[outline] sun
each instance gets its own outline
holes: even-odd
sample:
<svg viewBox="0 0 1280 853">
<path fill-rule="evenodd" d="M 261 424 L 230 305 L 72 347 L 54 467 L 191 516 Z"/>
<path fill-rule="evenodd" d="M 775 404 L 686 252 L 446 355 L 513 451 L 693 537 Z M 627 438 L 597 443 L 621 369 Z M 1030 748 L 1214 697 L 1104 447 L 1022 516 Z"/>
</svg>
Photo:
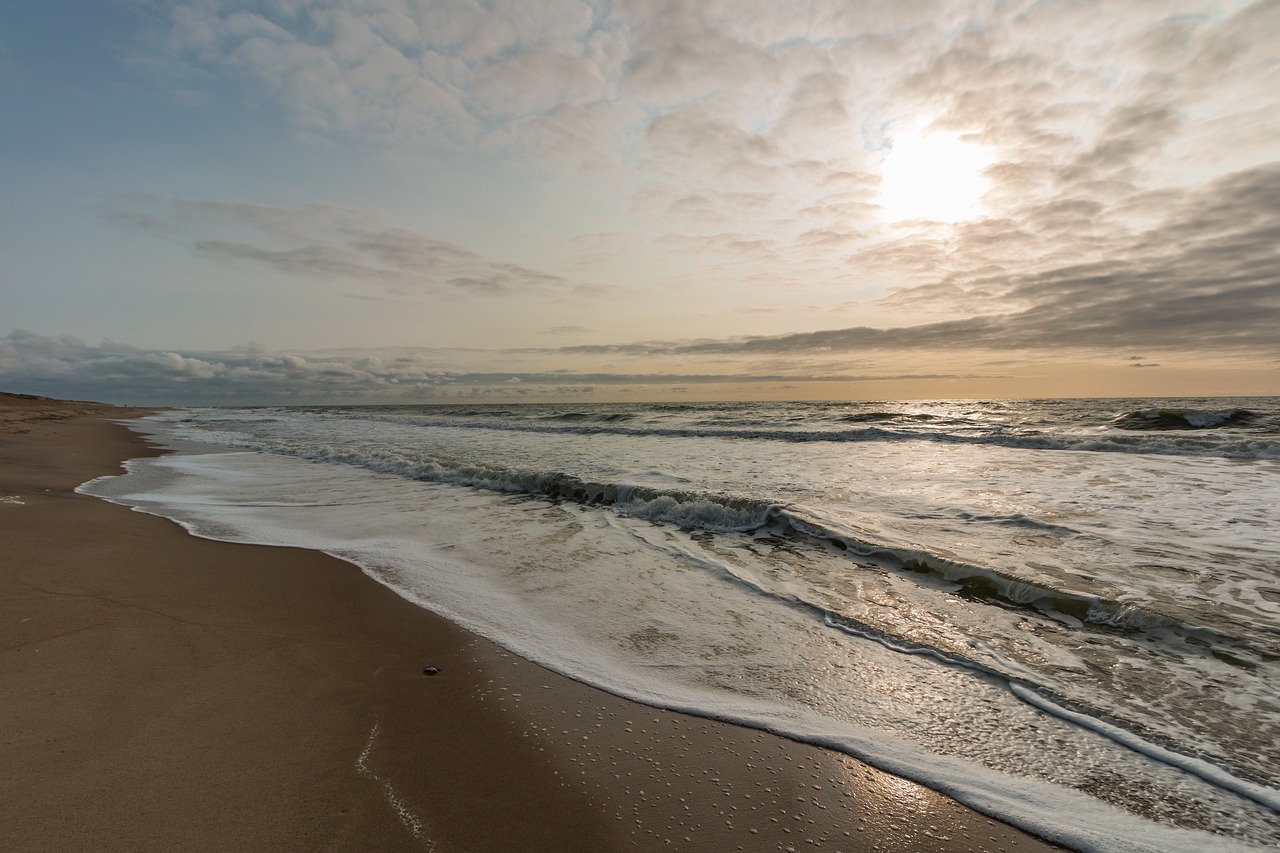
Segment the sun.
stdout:
<svg viewBox="0 0 1280 853">
<path fill-rule="evenodd" d="M 982 171 L 992 162 L 989 153 L 980 145 L 965 139 L 961 134 L 945 131 L 926 133 L 912 131 L 895 137 L 883 164 L 880 203 L 886 221 L 924 220 L 949 223 L 973 218 L 981 214 L 981 201 L 990 184 Z"/>
</svg>

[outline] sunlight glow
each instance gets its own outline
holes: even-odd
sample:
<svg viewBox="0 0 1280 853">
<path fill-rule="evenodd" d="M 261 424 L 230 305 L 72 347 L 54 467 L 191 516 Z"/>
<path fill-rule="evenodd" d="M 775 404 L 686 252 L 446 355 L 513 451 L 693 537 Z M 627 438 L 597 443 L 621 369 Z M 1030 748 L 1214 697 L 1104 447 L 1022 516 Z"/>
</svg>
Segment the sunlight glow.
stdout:
<svg viewBox="0 0 1280 853">
<path fill-rule="evenodd" d="M 973 218 L 981 213 L 981 200 L 990 183 L 982 173 L 991 161 L 990 155 L 982 146 L 964 139 L 960 134 L 952 132 L 921 133 L 914 131 L 896 137 L 883 164 L 880 205 L 888 222 L 923 219 L 939 222 L 953 222 Z"/>
</svg>

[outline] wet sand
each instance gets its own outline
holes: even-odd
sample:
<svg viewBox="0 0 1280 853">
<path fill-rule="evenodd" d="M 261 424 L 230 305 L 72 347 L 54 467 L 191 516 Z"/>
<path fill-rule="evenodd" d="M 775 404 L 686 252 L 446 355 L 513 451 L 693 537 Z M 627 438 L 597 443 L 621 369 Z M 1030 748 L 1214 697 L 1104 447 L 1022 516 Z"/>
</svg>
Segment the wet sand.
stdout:
<svg viewBox="0 0 1280 853">
<path fill-rule="evenodd" d="M 173 850 L 700 851 L 1042 851 L 1056 849 L 939 795 L 844 756 L 755 731 L 640 706 L 548 672 L 399 598 L 350 565 L 317 552 L 215 542 L 190 536 L 176 524 L 73 492 L 85 480 L 119 471 L 119 460 L 156 453 L 113 419 L 130 416 L 125 410 L 0 396 L 0 733 L 7 769 L 0 776 L 0 850 Z"/>
</svg>

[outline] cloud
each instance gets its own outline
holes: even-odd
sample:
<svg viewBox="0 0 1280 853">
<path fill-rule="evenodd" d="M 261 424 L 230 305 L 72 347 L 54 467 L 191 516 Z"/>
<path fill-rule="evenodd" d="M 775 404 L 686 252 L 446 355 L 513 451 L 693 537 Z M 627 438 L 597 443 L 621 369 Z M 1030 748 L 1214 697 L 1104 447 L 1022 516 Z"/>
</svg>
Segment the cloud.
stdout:
<svg viewBox="0 0 1280 853">
<path fill-rule="evenodd" d="M 687 342 L 651 342 L 577 345 L 562 348 L 560 352 L 578 355 L 679 356 L 747 356 L 919 351 L 996 351 L 1000 350 L 1102 352 L 1139 344 L 1156 351 L 1255 355 L 1280 354 L 1275 328 L 1280 328 L 1280 276 L 1273 267 L 1253 272 L 1246 261 L 1238 275 L 1227 268 L 1219 279 L 1210 263 L 1195 265 L 1194 250 L 1157 265 L 1123 264 L 1068 267 L 1010 280 L 1008 298 L 1036 303 L 1025 311 L 890 328 L 858 327 L 779 335 Z M 1179 261 L 1189 264 L 1179 271 Z"/>
<path fill-rule="evenodd" d="M 618 26 L 601 26 L 599 9 L 581 0 L 544 0 L 535 5 L 510 0 L 481 4 L 459 0 L 425 3 L 408 0 L 386 0 L 249 3 L 232 0 L 203 0 L 152 7 L 148 20 L 148 52 L 162 56 L 168 68 L 198 73 L 210 70 L 249 82 L 260 95 L 276 100 L 297 125 L 314 133 L 359 139 L 380 148 L 462 150 L 478 145 L 487 135 L 523 119 L 545 116 L 559 106 L 589 104 L 607 96 L 618 78 L 626 52 L 616 43 Z"/>
<path fill-rule="evenodd" d="M 1274 1 L 1227 7 L 1212 2 L 975 4 L 949 0 L 850 3 L 845 0 L 699 2 L 656 0 L 501 2 L 382 0 L 249 3 L 239 0 L 204 0 L 149 6 L 147 46 L 181 73 L 231 76 L 279 105 L 301 132 L 410 156 L 450 159 L 533 155 L 547 167 L 579 174 L 614 173 L 638 233 L 675 233 L 684 243 L 666 245 L 724 283 L 774 281 L 779 287 L 858 286 L 861 297 L 889 283 L 910 286 L 985 263 L 1100 255 L 1110 240 L 1162 213 L 1166 200 L 1208 179 L 1270 163 L 1280 134 L 1276 117 L 1274 57 L 1280 53 Z M 930 231 L 908 241 L 881 222 L 878 169 L 898 135 L 919 125 L 963 134 L 993 154 L 986 203 L 995 224 L 990 243 L 945 249 L 945 236 Z M 310 260 L 293 245 L 239 254 L 289 270 Z M 317 257 L 320 270 L 353 259 Z M 487 280 L 464 274 L 459 288 Z"/>
<path fill-rule="evenodd" d="M 1258 87 L 1275 73 L 1262 57 L 1280 47 L 1273 4 L 1253 4 L 1231 15 L 1204 3 L 1164 12 L 1139 3 L 1120 11 L 1087 3 L 1004 6 L 982 14 L 971 6 L 937 3 L 923 16 L 887 6 L 859 21 L 827 14 L 821 39 L 812 27 L 777 21 L 781 15 L 806 16 L 792 6 L 741 11 L 742 26 L 689 10 L 667 26 L 671 67 L 692 62 L 699 73 L 665 71 L 662 79 L 685 99 L 658 113 L 637 143 L 647 171 L 658 177 L 639 196 L 640 208 L 665 219 L 680 233 L 686 255 L 759 270 L 787 285 L 806 280 L 827 282 L 834 274 L 919 285 L 960 273 L 1087 258 L 1107 262 L 1109 250 L 1196 191 L 1202 179 L 1267 167 L 1280 139 L 1273 98 Z M 879 188 L 873 173 L 897 135 L 923 121 L 926 129 L 957 131 L 990 151 L 989 223 L 972 223 L 959 241 L 948 229 L 915 228 L 906 237 L 878 223 Z M 724 54 L 761 49 L 745 33 L 751 27 L 778 28 L 754 74 L 773 74 L 771 84 L 738 83 L 710 68 Z M 901 48 L 893 66 L 864 57 L 883 45 Z M 824 191 L 838 173 L 866 176 L 838 193 Z M 947 36 L 944 22 L 959 22 L 958 36 Z M 707 42 L 705 66 L 692 47 Z M 1247 130 L 1245 146 L 1226 129 Z M 848 73 L 862 63 L 865 75 Z"/>
<path fill-rule="evenodd" d="M 1122 351 L 1137 346 L 1161 352 L 1280 353 L 1280 206 L 1280 163 L 1227 175 L 1198 191 L 1181 194 L 1167 217 L 1149 229 L 1109 240 L 1101 256 L 1024 272 L 1030 261 L 1007 270 L 990 261 L 959 271 L 940 282 L 909 289 L 889 298 L 891 304 L 922 305 L 965 316 L 933 323 L 885 328 L 860 327 L 781 335 L 691 342 L 648 342 L 565 347 L 561 351 L 581 355 L 687 356 L 828 353 L 923 350 L 930 351 L 1030 350 Z M 960 231 L 954 252 L 965 252 L 971 242 L 974 257 L 1003 244 L 997 231 Z M 881 246 L 880 253 L 924 253 L 928 266 L 941 266 L 947 258 L 942 249 L 906 242 Z"/>
<path fill-rule="evenodd" d="M 1066 258 L 1052 252 L 1043 260 L 1017 256 L 1043 240 L 1031 216 L 1025 224 L 993 221 L 957 228 L 947 251 L 911 236 L 878 247 L 879 258 L 861 261 L 909 265 L 908 256 L 933 269 L 954 266 L 941 280 L 896 292 L 886 302 L 945 315 L 937 322 L 695 341 L 663 341 L 583 344 L 531 351 L 542 355 L 695 358 L 788 357 L 876 352 L 1128 351 L 1280 354 L 1280 249 L 1280 163 L 1228 174 L 1199 188 L 1165 195 L 1166 215 L 1148 228 L 1115 233 L 1093 244 L 1092 256 Z M 423 290 L 492 295 L 531 290 L 555 293 L 566 281 L 516 264 L 493 262 L 464 247 L 377 222 L 366 214 L 330 205 L 289 208 L 131 196 L 120 202 L 126 224 L 146 228 L 152 216 L 171 229 L 241 227 L 295 248 L 269 249 L 252 242 L 198 240 L 199 249 L 211 256 L 263 264 L 292 274 L 374 278 L 399 293 Z M 96 371 L 155 370 L 172 377 L 225 377 L 258 378 L 257 370 L 282 370 L 282 365 L 240 360 L 215 361 L 196 355 L 150 354 L 147 360 L 114 347 L 112 360 L 94 361 Z M 8 344 L 50 361 L 47 369 L 56 374 L 58 352 L 84 349 L 76 340 L 17 336 Z M 1045 217 L 1087 214 L 1093 207 L 1070 200 L 1049 203 Z M 373 373 L 358 380 L 377 384 L 421 380 L 421 376 Z M 742 240 L 732 235 L 711 236 L 726 252 L 739 249 Z M 547 333 L 579 334 L 583 328 L 563 325 Z M 779 252 L 777 244 L 747 247 L 746 251 Z M 673 246 L 692 238 L 666 238 Z"/>
<path fill-rule="evenodd" d="M 111 222 L 188 246 L 204 259 L 311 281 L 338 281 L 353 300 L 431 302 L 434 328 L 402 326 L 401 334 L 438 334 L 442 327 L 524 344 L 565 344 L 530 350 L 530 359 L 579 359 L 652 358 L 681 373 L 723 370 L 789 376 L 823 360 L 900 357 L 925 373 L 941 353 L 1103 353 L 1111 363 L 1135 350 L 1170 365 L 1170 353 L 1275 353 L 1280 123 L 1275 94 L 1280 31 L 1277 2 L 994 3 L 722 0 L 485 0 L 179 0 L 135 5 L 146 20 L 145 46 L 181 84 L 217 91 L 228 82 L 340 156 L 418 157 L 458 176 L 499 175 L 473 194 L 474 222 L 461 217 L 451 235 L 509 220 L 512 209 L 547 212 L 510 241 L 499 234 L 456 242 L 403 227 L 385 217 L 336 204 L 274 205 L 125 194 L 108 203 Z M 981 216 L 954 224 L 884 221 L 880 168 L 906 133 L 957 134 L 990 156 Z M 213 384 L 233 369 L 281 371 L 285 366 L 178 352 L 203 364 L 142 363 L 138 354 L 117 353 L 120 364 Z M 359 382 L 413 382 L 414 376 L 325 356 L 333 371 L 364 370 Z M 597 310 L 611 287 L 627 287 L 603 317 Z M 813 313 L 831 310 L 834 329 L 814 331 Z M 511 245 L 509 257 L 475 250 L 480 245 Z M 546 242 L 522 257 L 530 232 Z M 496 351 L 482 369 L 507 368 Z M 591 308 L 552 306 L 592 298 Z"/>
<path fill-rule="evenodd" d="M 888 297 L 887 304 L 979 316 L 954 328 L 991 347 L 1125 347 L 1135 345 L 1163 349 L 1274 349 L 1278 343 L 1272 329 L 1280 325 L 1280 265 L 1276 265 L 1280 225 L 1280 210 L 1273 202 L 1280 190 L 1280 164 L 1270 164 L 1226 175 L 1194 190 L 1164 194 L 1165 217 L 1140 230 L 1119 229 L 1086 244 L 1074 244 L 1072 256 L 1049 250 L 1039 257 L 1036 251 L 1046 238 L 1029 216 L 1025 224 L 1006 222 L 959 229 L 949 250 L 908 240 L 881 245 L 872 261 L 909 268 L 908 255 L 924 256 L 932 267 L 952 266 L 942 280 L 903 290 Z M 1052 202 L 1038 213 L 1048 219 L 1082 209 L 1076 202 Z"/>
<path fill-rule="evenodd" d="M 56 396 L 161 405 L 444 400 L 462 394 L 481 396 L 519 395 L 532 398 L 567 394 L 588 396 L 608 388 L 639 384 L 662 386 L 714 385 L 728 383 L 884 382 L 905 379 L 975 379 L 976 374 L 888 373 L 875 374 L 819 373 L 653 373 L 469 371 L 445 368 L 452 355 L 435 349 L 398 349 L 304 353 L 269 353 L 260 347 L 240 346 L 224 352 L 186 352 L 145 350 L 109 342 L 96 347 L 69 336 L 53 337 L 17 330 L 0 339 L 0 383 L 11 390 Z"/>
<path fill-rule="evenodd" d="M 105 211 L 108 220 L 123 227 L 147 231 L 189 243 L 197 252 L 214 260 L 248 262 L 293 276 L 334 278 L 380 283 L 388 293 L 401 296 L 419 294 L 493 296 L 526 293 L 580 292 L 581 284 L 515 263 L 495 261 L 461 245 L 388 224 L 379 215 L 324 202 L 288 208 L 232 201 L 210 201 L 128 193 L 113 198 Z M 207 235 L 247 232 L 251 239 L 229 239 Z"/>
<path fill-rule="evenodd" d="M 156 402 L 293 399 L 363 394 L 391 387 L 428 388 L 450 381 L 450 373 L 429 367 L 421 357 L 397 356 L 386 361 L 364 354 L 336 354 L 328 358 L 263 352 L 253 347 L 239 347 L 223 353 L 204 353 L 144 350 L 110 343 L 94 347 L 72 337 L 46 337 L 18 329 L 0 340 L 0 377 L 15 388 L 40 387 L 67 394 L 89 394 L 117 400 L 128 399 Z"/>
</svg>

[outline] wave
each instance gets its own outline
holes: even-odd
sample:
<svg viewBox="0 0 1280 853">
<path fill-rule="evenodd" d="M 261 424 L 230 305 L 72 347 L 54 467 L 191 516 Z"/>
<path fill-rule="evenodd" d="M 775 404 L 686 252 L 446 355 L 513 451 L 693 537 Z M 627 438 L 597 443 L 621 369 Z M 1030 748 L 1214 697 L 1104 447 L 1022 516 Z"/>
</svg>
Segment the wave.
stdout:
<svg viewBox="0 0 1280 853">
<path fill-rule="evenodd" d="M 858 619 L 833 611 L 824 605 L 795 595 L 792 591 L 784 592 L 770 589 L 755 579 L 740 574 L 727 564 L 717 562 L 707 567 L 762 596 L 813 614 L 827 627 L 874 642 L 896 653 L 927 657 L 945 666 L 971 671 L 1002 681 L 1018 699 L 1044 713 L 1093 732 L 1121 746 L 1161 763 L 1194 775 L 1224 791 L 1229 791 L 1280 813 L 1280 791 L 1263 784 L 1252 782 L 1210 761 L 1180 752 L 1187 745 L 1171 742 L 1168 738 L 1141 725 L 1127 727 L 1119 720 L 1100 708 L 1086 706 L 1021 673 L 1003 671 L 1000 667 L 954 650 L 944 651 L 940 648 L 891 634 Z"/>
<path fill-rule="evenodd" d="M 1109 433 L 1096 431 L 1053 434 L 1032 429 L 1009 429 L 1002 425 L 962 424 L 951 423 L 935 429 L 912 428 L 906 424 L 827 429 L 776 426 L 776 421 L 701 422 L 688 426 L 631 425 L 632 415 L 597 415 L 593 421 L 570 413 L 543 420 L 502 420 L 498 418 L 475 420 L 454 420 L 396 414 L 382 417 L 364 412 L 346 412 L 339 416 L 357 420 L 370 419 L 427 427 L 447 426 L 456 428 L 555 433 L 575 435 L 616 435 L 629 437 L 702 438 L 788 442 L 884 442 L 921 441 L 955 444 L 991 445 L 1030 450 L 1052 450 L 1227 458 L 1250 460 L 1280 460 L 1280 436 L 1270 433 L 1209 434 L 1187 427 L 1183 434 L 1145 435 L 1133 428 Z"/>
<path fill-rule="evenodd" d="M 1118 429 L 1133 430 L 1204 430 L 1247 425 L 1253 423 L 1257 417 L 1256 413 L 1248 409 L 1236 408 L 1221 411 L 1171 408 L 1150 408 L 1121 414 L 1112 420 L 1112 425 Z"/>
<path fill-rule="evenodd" d="M 400 477 L 607 508 L 622 515 L 678 526 L 698 540 L 703 533 L 744 534 L 756 540 L 777 537 L 793 547 L 818 549 L 867 569 L 878 569 L 976 603 L 1047 617 L 1066 629 L 1079 632 L 1084 643 L 1102 635 L 1141 636 L 1155 647 L 1169 648 L 1182 660 L 1199 654 L 1252 673 L 1275 654 L 1251 642 L 1153 610 L 1146 604 L 1066 590 L 1008 575 L 996 569 L 951 559 L 924 549 L 879 543 L 817 516 L 800 506 L 759 500 L 746 496 L 589 481 L 564 472 L 519 470 L 388 451 L 357 452 L 317 446 L 308 449 L 288 448 L 275 451 L 321 461 L 349 464 Z M 1065 695 L 1030 671 L 1009 662 L 992 661 L 871 624 L 843 607 L 807 595 L 793 586 L 774 590 L 718 561 L 714 567 L 765 596 L 815 614 L 827 627 L 873 640 L 899 652 L 923 656 L 1005 680 L 1021 700 L 1064 719 L 1083 725 L 1119 744 L 1200 776 L 1213 784 L 1271 807 L 1277 802 L 1268 791 L 1200 759 L 1180 754 L 1181 745 L 1156 731 Z M 1054 527 L 1026 516 L 1009 516 L 998 520 L 1019 526 Z"/>
<path fill-rule="evenodd" d="M 942 584 L 954 595 L 1001 608 L 1037 613 L 1071 629 L 1150 633 L 1170 636 L 1187 645 L 1182 654 L 1204 654 L 1249 671 L 1275 655 L 1240 639 L 1160 613 L 1139 602 L 1114 600 L 1039 584 L 990 568 L 945 557 L 924 549 L 876 542 L 838 524 L 822 519 L 801 506 L 757 499 L 751 496 L 589 481 L 564 472 L 520 470 L 384 449 L 354 450 L 323 445 L 241 444 L 256 450 L 324 462 L 346 464 L 397 477 L 607 508 L 626 516 L 674 525 L 691 532 L 738 533 L 797 541 L 862 565 L 881 569 L 935 588 Z M 1034 518 L 1018 515 L 990 519 L 1017 527 L 1070 531 Z"/>
<path fill-rule="evenodd" d="M 493 491 L 570 501 L 589 506 L 608 506 L 631 516 L 714 532 L 746 531 L 762 527 L 778 505 L 745 497 L 717 496 L 688 491 L 659 489 L 623 483 L 596 483 L 562 472 L 523 471 L 495 466 L 468 464 L 424 455 L 412 457 L 395 451 L 354 451 L 328 447 L 298 448 L 256 444 L 255 449 L 327 462 L 338 462 L 420 481 L 467 486 Z"/>
<path fill-rule="evenodd" d="M 840 416 L 836 420 L 846 423 L 899 422 L 917 422 L 926 423 L 944 419 L 940 416 L 924 413 L 908 413 L 888 411 L 874 411 L 854 413 Z"/>
<path fill-rule="evenodd" d="M 635 415 L 627 412 L 578 412 L 558 412 L 544 416 L 540 420 L 548 421 L 602 423 L 612 423 L 629 421 L 635 419 Z"/>
<path fill-rule="evenodd" d="M 1171 637 L 1176 639 L 1182 654 L 1202 653 L 1249 671 L 1274 656 L 1273 652 L 1255 647 L 1253 643 L 1204 626 L 1192 624 L 1152 609 L 1140 602 L 1111 599 L 1096 594 L 1076 592 L 1026 580 L 989 567 L 959 561 L 918 548 L 882 545 L 812 518 L 798 508 L 783 508 L 771 517 L 772 531 L 788 537 L 797 536 L 857 561 L 864 560 L 879 569 L 892 571 L 901 577 L 919 576 L 923 584 L 936 589 L 941 582 L 951 595 L 1009 610 L 1035 612 L 1071 629 Z M 1181 651 L 1185 642 L 1195 651 Z M 1019 519 L 1015 523 L 1028 524 L 1031 520 Z"/>
</svg>

